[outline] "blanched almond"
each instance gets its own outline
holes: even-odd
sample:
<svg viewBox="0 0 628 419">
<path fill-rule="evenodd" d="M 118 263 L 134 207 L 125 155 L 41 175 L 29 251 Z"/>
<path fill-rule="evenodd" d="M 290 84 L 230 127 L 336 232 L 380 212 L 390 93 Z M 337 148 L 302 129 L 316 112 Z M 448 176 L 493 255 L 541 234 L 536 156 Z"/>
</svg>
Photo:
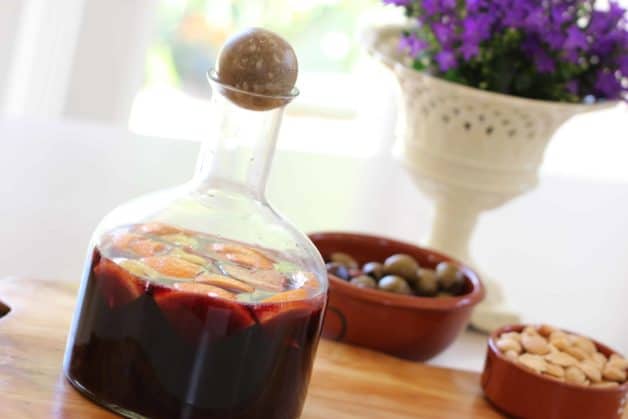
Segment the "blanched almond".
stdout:
<svg viewBox="0 0 628 419">
<path fill-rule="evenodd" d="M 589 354 L 583 350 L 569 343 L 568 339 L 556 339 L 553 343 L 558 349 L 570 355 L 575 358 L 579 361 L 589 358 Z"/>
<path fill-rule="evenodd" d="M 602 372 L 604 379 L 611 381 L 622 382 L 626 380 L 627 376 L 626 371 L 615 367 L 609 363 L 607 363 Z"/>
<path fill-rule="evenodd" d="M 523 329 L 522 334 L 525 335 L 539 335 L 539 333 L 537 329 L 535 327 L 531 326 L 527 326 Z"/>
<path fill-rule="evenodd" d="M 598 382 L 602 380 L 602 376 L 601 371 L 591 360 L 581 361 L 578 367 L 586 374 L 587 378 L 594 382 Z"/>
<path fill-rule="evenodd" d="M 628 369 L 628 360 L 622 357 L 617 354 L 612 354 L 610 357 L 608 362 L 613 366 L 620 369 Z"/>
<path fill-rule="evenodd" d="M 513 351 L 517 353 L 517 354 L 521 353 L 522 349 L 522 348 L 521 344 L 517 341 L 509 338 L 501 338 L 497 341 L 496 345 L 502 353 L 504 353 L 508 351 Z"/>
<path fill-rule="evenodd" d="M 590 354 L 593 354 L 597 352 L 597 349 L 594 343 L 589 339 L 585 337 L 581 336 L 574 336 L 573 341 L 574 345 L 577 347 Z"/>
<path fill-rule="evenodd" d="M 236 279 L 221 275 L 215 274 L 202 274 L 196 277 L 195 281 L 199 283 L 207 284 L 230 290 L 237 292 L 252 292 L 256 289 L 250 285 Z"/>
<path fill-rule="evenodd" d="M 563 378 L 565 374 L 565 370 L 562 367 L 555 364 L 550 363 L 546 363 L 546 369 L 545 373 L 558 378 Z"/>
<path fill-rule="evenodd" d="M 511 350 L 509 350 L 504 353 L 504 354 L 507 358 L 513 361 L 516 361 L 518 358 L 519 354 L 517 351 Z"/>
<path fill-rule="evenodd" d="M 556 330 L 556 331 L 550 333 L 550 335 L 549 339 L 550 343 L 555 344 L 555 341 L 558 340 L 567 339 L 568 335 L 564 332 L 560 330 Z"/>
<path fill-rule="evenodd" d="M 518 361 L 521 364 L 533 370 L 538 373 L 546 372 L 547 368 L 547 364 L 543 358 L 537 355 L 526 353 L 519 356 Z"/>
<path fill-rule="evenodd" d="M 528 334 L 524 334 L 521 339 L 521 343 L 527 352 L 539 355 L 544 355 L 550 352 L 550 350 L 547 342 L 544 338 L 539 335 Z"/>
<path fill-rule="evenodd" d="M 591 361 L 601 370 L 603 369 L 607 361 L 606 357 L 601 353 L 599 352 L 595 352 L 597 353 L 592 354 Z"/>
<path fill-rule="evenodd" d="M 565 381 L 569 383 L 579 384 L 584 385 L 587 381 L 585 373 L 582 370 L 575 366 L 569 366 L 565 371 Z"/>
<path fill-rule="evenodd" d="M 521 334 L 520 334 L 516 332 L 505 332 L 507 333 L 503 333 L 499 336 L 500 340 L 501 338 L 512 339 L 518 342 L 520 342 L 521 338 Z"/>
<path fill-rule="evenodd" d="M 564 367 L 575 366 L 579 362 L 575 358 L 568 354 L 563 352 L 558 352 L 556 353 L 551 353 L 546 355 L 545 358 L 548 362 Z"/>
</svg>

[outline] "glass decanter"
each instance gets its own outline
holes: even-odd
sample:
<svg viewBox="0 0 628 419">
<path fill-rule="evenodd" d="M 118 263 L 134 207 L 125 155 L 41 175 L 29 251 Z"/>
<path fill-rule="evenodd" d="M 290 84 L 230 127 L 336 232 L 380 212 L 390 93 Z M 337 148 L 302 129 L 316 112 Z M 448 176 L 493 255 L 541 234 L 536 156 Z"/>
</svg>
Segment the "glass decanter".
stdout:
<svg viewBox="0 0 628 419">
<path fill-rule="evenodd" d="M 265 187 L 284 107 L 299 93 L 294 89 L 290 95 L 269 97 L 244 91 L 222 84 L 214 72 L 210 72 L 213 127 L 207 142 L 202 147 L 195 176 L 189 183 L 177 188 L 139 198 L 114 210 L 102 221 L 93 235 L 65 356 L 64 371 L 70 382 L 86 396 L 124 416 L 160 418 L 297 418 L 302 410 L 327 298 L 327 278 L 322 258 L 309 239 L 276 213 L 265 198 Z M 236 97 L 250 102 L 265 101 L 280 104 L 271 110 L 253 110 L 255 106 L 239 106 Z"/>
</svg>

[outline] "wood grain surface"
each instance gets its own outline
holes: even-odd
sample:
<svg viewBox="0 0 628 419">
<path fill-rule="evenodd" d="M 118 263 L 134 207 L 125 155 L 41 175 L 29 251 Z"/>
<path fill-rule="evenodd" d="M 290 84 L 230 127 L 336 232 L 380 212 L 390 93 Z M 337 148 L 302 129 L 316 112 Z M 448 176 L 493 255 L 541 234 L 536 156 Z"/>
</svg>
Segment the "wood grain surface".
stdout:
<svg viewBox="0 0 628 419">
<path fill-rule="evenodd" d="M 446 369 L 400 360 L 381 354 L 324 340 L 320 344 L 302 419 L 397 418 L 453 419 L 468 418 L 501 418 L 482 397 L 478 374 Z M 80 418 L 101 419 L 118 417 L 84 398 L 67 383 L 61 372 L 61 367 L 65 341 L 76 297 L 76 283 L 11 278 L 0 279 L 0 298 L 11 310 L 0 319 L 0 418 L 20 419 L 65 418 Z"/>
</svg>

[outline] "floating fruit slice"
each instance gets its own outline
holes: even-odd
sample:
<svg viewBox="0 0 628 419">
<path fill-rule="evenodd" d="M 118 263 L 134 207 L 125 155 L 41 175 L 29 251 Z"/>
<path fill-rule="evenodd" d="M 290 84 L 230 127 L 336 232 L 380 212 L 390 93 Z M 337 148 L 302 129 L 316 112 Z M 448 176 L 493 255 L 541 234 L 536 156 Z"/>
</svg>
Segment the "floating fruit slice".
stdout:
<svg viewBox="0 0 628 419">
<path fill-rule="evenodd" d="M 181 291 L 189 292 L 204 295 L 223 298 L 231 300 L 235 300 L 235 295 L 232 293 L 222 288 L 217 287 L 209 284 L 198 283 L 192 282 L 182 282 L 174 284 L 174 288 Z"/>
<path fill-rule="evenodd" d="M 174 256 L 156 256 L 143 258 L 142 257 L 141 261 L 161 274 L 166 276 L 178 278 L 192 278 L 199 274 L 202 270 L 200 266 Z"/>
<path fill-rule="evenodd" d="M 116 260 L 117 264 L 132 274 L 138 277 L 143 278 L 154 278 L 158 276 L 158 273 L 154 270 L 138 260 L 130 259 L 119 261 Z"/>
<path fill-rule="evenodd" d="M 171 256 L 175 256 L 188 262 L 204 267 L 208 265 L 209 261 L 203 257 L 198 255 L 179 248 L 175 248 L 170 254 Z"/>
<path fill-rule="evenodd" d="M 262 253 L 251 248 L 239 245 L 222 243 L 213 243 L 208 250 L 216 252 L 224 256 L 228 260 L 240 265 L 252 268 L 263 269 L 271 269 L 274 263 L 275 262 Z"/>
<path fill-rule="evenodd" d="M 221 267 L 227 275 L 228 275 L 246 283 L 257 289 L 260 289 L 279 292 L 284 290 L 286 281 L 284 276 L 280 273 L 274 270 L 250 270 L 236 265 L 228 264 L 223 264 Z"/>
<path fill-rule="evenodd" d="M 299 288 L 297 289 L 289 290 L 276 294 L 261 301 L 263 303 L 281 303 L 302 300 L 306 299 L 308 297 L 308 293 L 305 289 Z"/>
<path fill-rule="evenodd" d="M 192 344 L 205 339 L 211 340 L 223 337 L 255 324 L 254 320 L 246 307 L 236 302 L 210 296 L 206 292 L 198 293 L 199 288 L 194 289 L 166 291 L 155 296 L 155 300 L 164 315 L 175 330 L 185 339 Z M 201 284 L 191 284 L 201 286 Z"/>
<path fill-rule="evenodd" d="M 113 249 L 119 252 L 130 253 L 142 257 L 153 256 L 165 250 L 167 246 L 154 240 L 145 238 L 137 234 L 131 233 L 122 233 L 124 234 L 119 234 L 113 237 L 112 242 Z"/>
<path fill-rule="evenodd" d="M 308 299 L 308 292 L 303 289 L 295 289 L 276 294 L 261 301 L 261 304 L 256 309 L 256 314 L 259 322 L 263 324 L 267 324 L 272 321 L 279 321 L 279 319 L 299 319 L 310 315 L 314 309 L 317 301 L 316 299 Z"/>
<path fill-rule="evenodd" d="M 254 287 L 239 280 L 222 275 L 214 274 L 203 274 L 194 279 L 198 283 L 207 284 L 237 292 L 245 292 L 249 293 L 255 291 Z"/>
<path fill-rule="evenodd" d="M 198 241 L 194 238 L 182 233 L 174 234 L 162 235 L 161 239 L 174 244 L 181 246 L 188 246 L 194 248 L 198 246 Z"/>
<path fill-rule="evenodd" d="M 155 222 L 141 224 L 138 229 L 141 232 L 147 234 L 162 235 L 179 233 L 180 230 L 172 226 L 163 223 Z"/>
<path fill-rule="evenodd" d="M 93 271 L 94 277 L 103 297 L 110 308 L 114 308 L 129 303 L 142 295 L 143 291 L 145 285 L 132 274 L 112 261 L 101 257 L 99 262 L 94 266 Z"/>
</svg>

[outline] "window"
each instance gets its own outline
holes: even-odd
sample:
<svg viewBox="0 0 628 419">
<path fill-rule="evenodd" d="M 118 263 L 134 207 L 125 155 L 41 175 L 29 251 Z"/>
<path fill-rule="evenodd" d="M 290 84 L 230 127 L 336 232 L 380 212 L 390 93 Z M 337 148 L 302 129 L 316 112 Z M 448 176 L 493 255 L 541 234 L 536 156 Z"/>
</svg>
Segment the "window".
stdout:
<svg viewBox="0 0 628 419">
<path fill-rule="evenodd" d="M 363 81 L 359 68 L 361 63 L 367 61 L 359 35 L 372 10 L 392 12 L 389 8 L 384 9 L 379 0 L 262 0 L 253 2 L 240 0 L 191 0 L 187 1 L 163 0 L 158 8 L 156 31 L 148 52 L 145 85 L 135 99 L 129 125 L 132 130 L 143 134 L 201 139 L 206 130 L 204 124 L 207 119 L 209 90 L 206 78 L 206 71 L 213 67 L 220 47 L 231 34 L 250 26 L 261 26 L 276 31 L 292 43 L 299 57 L 300 73 L 297 84 L 302 94 L 289 108 L 282 135 L 291 139 L 280 143 L 280 146 L 308 150 L 338 151 L 343 148 L 348 152 L 357 149 L 349 140 L 361 141 L 362 151 L 369 140 L 355 138 L 350 132 L 357 117 Z M 370 142 L 370 150 L 377 146 L 377 139 L 373 137 Z M 346 140 L 338 144 L 339 136 Z"/>
</svg>

